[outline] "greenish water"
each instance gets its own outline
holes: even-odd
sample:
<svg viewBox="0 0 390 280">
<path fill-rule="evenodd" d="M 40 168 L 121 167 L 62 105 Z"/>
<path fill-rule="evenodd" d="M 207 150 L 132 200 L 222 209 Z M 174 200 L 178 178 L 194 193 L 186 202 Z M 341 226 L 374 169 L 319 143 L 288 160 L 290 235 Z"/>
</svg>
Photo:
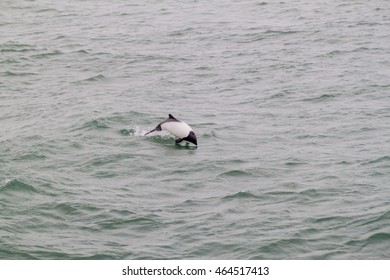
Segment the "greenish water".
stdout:
<svg viewBox="0 0 390 280">
<path fill-rule="evenodd" d="M 0 9 L 0 259 L 390 259 L 390 254 L 390 36 L 390 5 L 386 1 L 227 1 L 57 1 L 1 1 Z M 144 137 L 145 133 L 167 118 L 169 113 L 188 123 L 197 132 L 198 149 L 174 145 L 174 137 L 166 134 Z"/>
</svg>

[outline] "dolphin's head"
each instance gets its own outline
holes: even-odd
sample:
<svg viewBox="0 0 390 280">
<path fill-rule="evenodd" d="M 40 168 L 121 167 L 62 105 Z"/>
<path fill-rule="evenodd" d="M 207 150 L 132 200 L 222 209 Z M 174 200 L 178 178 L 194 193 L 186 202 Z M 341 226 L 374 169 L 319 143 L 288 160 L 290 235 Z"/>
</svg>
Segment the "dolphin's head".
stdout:
<svg viewBox="0 0 390 280">
<path fill-rule="evenodd" d="M 197 139 L 195 133 L 192 131 L 190 131 L 189 135 L 182 140 L 185 140 L 189 142 L 192 143 L 197 146 Z"/>
</svg>

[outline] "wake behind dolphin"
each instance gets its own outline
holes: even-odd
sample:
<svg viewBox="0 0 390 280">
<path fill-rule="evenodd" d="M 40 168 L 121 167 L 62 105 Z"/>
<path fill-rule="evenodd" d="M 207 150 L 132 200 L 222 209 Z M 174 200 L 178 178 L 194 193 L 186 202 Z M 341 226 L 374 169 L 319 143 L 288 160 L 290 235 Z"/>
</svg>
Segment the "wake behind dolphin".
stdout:
<svg viewBox="0 0 390 280">
<path fill-rule="evenodd" d="M 146 133 L 145 136 L 155 131 L 160 131 L 165 130 L 178 138 L 174 141 L 178 144 L 182 142 L 182 141 L 186 141 L 191 143 L 197 146 L 197 140 L 196 136 L 194 132 L 190 126 L 184 122 L 177 119 L 170 114 L 169 113 L 169 118 L 164 121 L 160 123 L 152 130 Z"/>
</svg>

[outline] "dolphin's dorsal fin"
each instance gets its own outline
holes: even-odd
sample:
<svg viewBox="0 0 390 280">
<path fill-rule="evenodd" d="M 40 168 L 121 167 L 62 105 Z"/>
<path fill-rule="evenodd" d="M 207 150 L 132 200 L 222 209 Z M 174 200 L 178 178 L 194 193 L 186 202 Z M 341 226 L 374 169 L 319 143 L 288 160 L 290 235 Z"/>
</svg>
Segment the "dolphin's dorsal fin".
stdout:
<svg viewBox="0 0 390 280">
<path fill-rule="evenodd" d="M 170 114 L 169 115 L 169 119 L 173 119 L 177 121 L 177 119 Z"/>
</svg>

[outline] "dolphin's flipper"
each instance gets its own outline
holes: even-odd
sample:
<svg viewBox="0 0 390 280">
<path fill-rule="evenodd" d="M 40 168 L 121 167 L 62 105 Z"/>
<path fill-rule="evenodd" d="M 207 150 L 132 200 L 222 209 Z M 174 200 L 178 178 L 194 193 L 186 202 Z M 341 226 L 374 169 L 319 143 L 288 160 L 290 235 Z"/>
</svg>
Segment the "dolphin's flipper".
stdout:
<svg viewBox="0 0 390 280">
<path fill-rule="evenodd" d="M 181 143 L 184 139 L 180 138 L 178 139 L 176 139 L 175 142 L 177 144 Z"/>
</svg>

